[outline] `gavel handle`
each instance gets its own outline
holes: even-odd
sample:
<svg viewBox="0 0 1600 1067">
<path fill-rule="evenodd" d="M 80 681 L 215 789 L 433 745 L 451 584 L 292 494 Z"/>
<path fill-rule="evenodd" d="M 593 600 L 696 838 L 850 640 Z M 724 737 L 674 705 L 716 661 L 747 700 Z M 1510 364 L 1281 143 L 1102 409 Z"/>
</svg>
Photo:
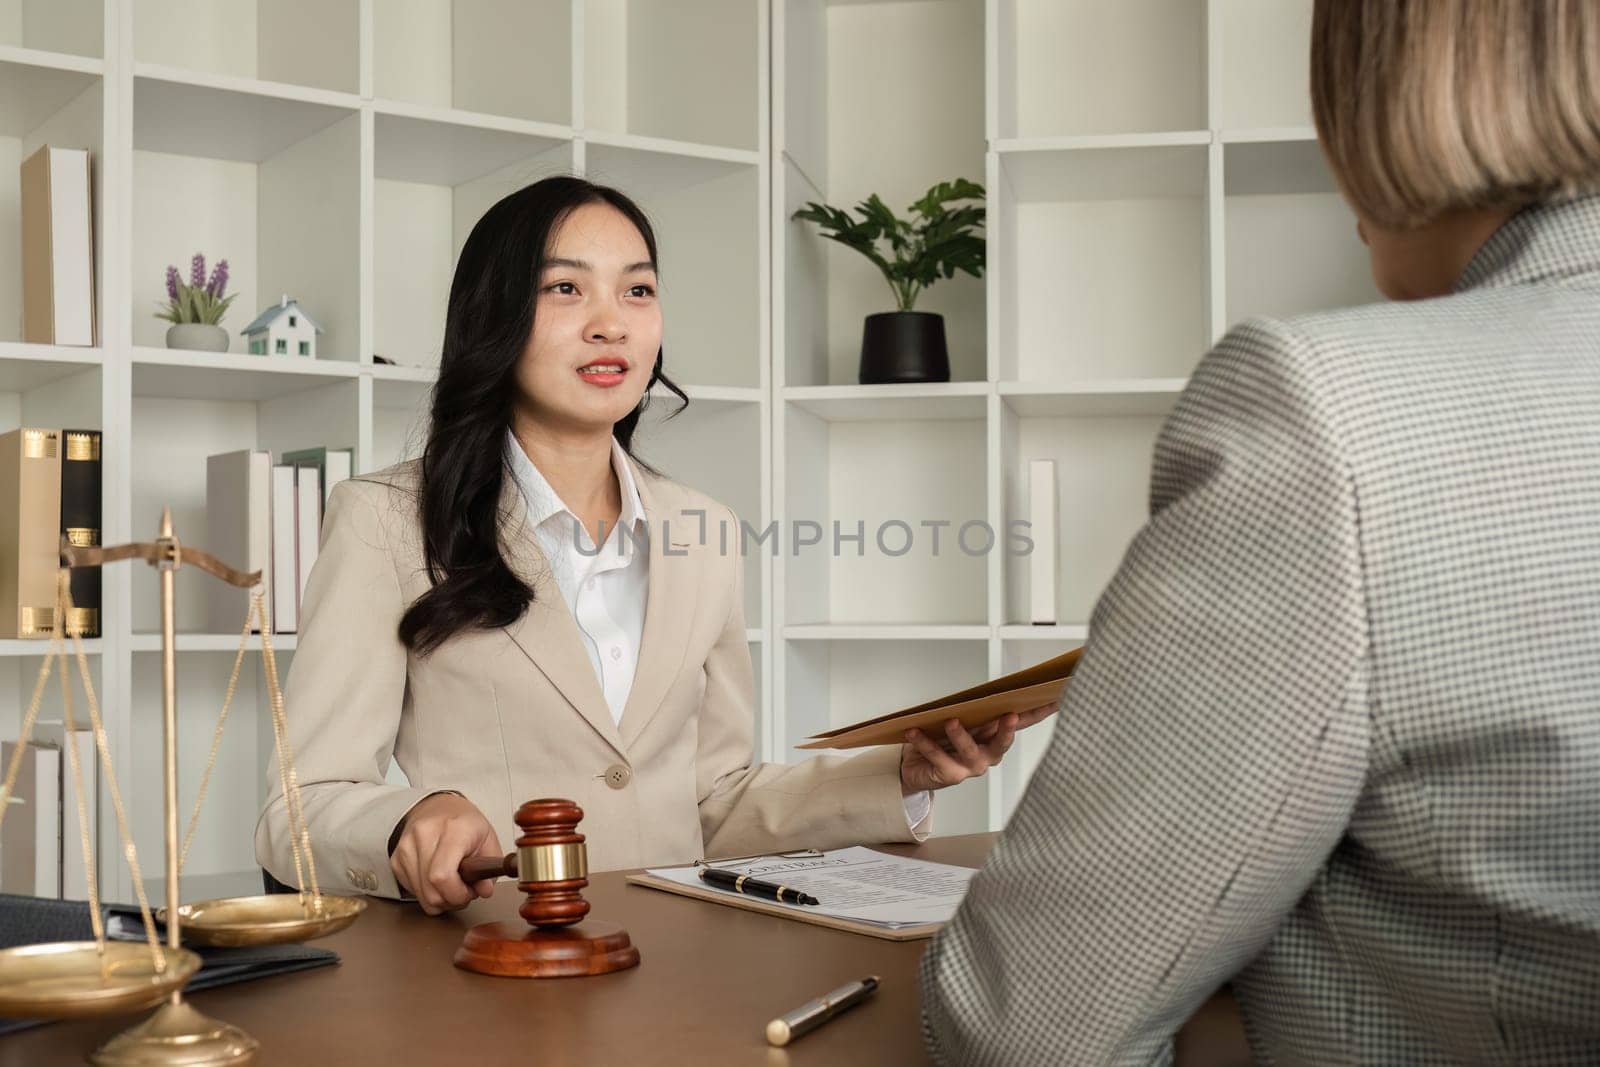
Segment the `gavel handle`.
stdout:
<svg viewBox="0 0 1600 1067">
<path fill-rule="evenodd" d="M 517 863 L 518 858 L 516 853 L 509 853 L 502 858 L 479 856 L 469 857 L 461 862 L 458 872 L 462 880 L 469 885 L 481 880 L 497 878 L 503 875 L 517 877 L 519 873 Z"/>
</svg>

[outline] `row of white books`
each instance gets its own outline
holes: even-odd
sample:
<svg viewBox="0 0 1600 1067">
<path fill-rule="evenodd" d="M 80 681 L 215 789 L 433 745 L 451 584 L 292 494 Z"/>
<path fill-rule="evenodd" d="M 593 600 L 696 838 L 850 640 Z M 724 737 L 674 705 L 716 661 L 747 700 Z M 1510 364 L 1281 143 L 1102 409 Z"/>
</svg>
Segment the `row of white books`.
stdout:
<svg viewBox="0 0 1600 1067">
<path fill-rule="evenodd" d="M 270 451 L 246 450 L 210 456 L 207 461 L 208 550 L 223 562 L 247 572 L 260 571 L 269 632 L 296 633 L 303 594 L 318 553 L 322 515 L 334 485 L 352 475 L 353 452 L 349 449 L 316 448 L 283 453 L 275 464 Z M 251 593 L 220 582 L 208 583 L 206 630 L 216 633 L 239 633 L 251 605 Z M 251 632 L 261 629 L 252 623 Z"/>
<path fill-rule="evenodd" d="M 72 772 L 67 730 L 62 722 L 36 722 L 31 741 L 26 747 L 0 836 L 0 892 L 72 900 L 88 899 L 87 874 L 77 798 Z M 97 871 L 99 865 L 97 818 L 99 773 L 92 732 L 82 723 L 70 735 L 83 783 L 89 845 Z M 9 766 L 19 742 L 0 742 L 0 765 Z"/>
</svg>

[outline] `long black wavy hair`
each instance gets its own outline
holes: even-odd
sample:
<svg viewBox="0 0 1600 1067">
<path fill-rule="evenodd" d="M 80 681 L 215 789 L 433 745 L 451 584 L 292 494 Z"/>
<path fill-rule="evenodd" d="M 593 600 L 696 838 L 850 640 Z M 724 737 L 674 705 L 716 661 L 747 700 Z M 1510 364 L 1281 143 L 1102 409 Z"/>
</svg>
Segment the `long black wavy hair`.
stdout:
<svg viewBox="0 0 1600 1067">
<path fill-rule="evenodd" d="M 534 598 L 534 590 L 512 571 L 501 552 L 496 516 L 504 479 L 512 476 L 504 449 L 518 388 L 514 372 L 531 336 L 540 275 L 557 228 L 577 207 L 593 203 L 609 204 L 630 220 L 644 238 L 652 264 L 659 264 L 654 231 L 642 210 L 625 194 L 577 177 L 546 178 L 506 196 L 491 207 L 474 226 L 460 254 L 450 290 L 439 371 L 432 395 L 431 422 L 422 456 L 417 504 L 430 589 L 407 608 L 397 629 L 405 646 L 425 655 L 462 630 L 500 628 L 518 620 Z M 674 416 L 687 406 L 688 396 L 663 373 L 663 353 L 658 349 L 646 392 L 637 406 L 613 427 L 613 436 L 632 458 L 632 437 L 657 381 L 682 401 Z"/>
</svg>

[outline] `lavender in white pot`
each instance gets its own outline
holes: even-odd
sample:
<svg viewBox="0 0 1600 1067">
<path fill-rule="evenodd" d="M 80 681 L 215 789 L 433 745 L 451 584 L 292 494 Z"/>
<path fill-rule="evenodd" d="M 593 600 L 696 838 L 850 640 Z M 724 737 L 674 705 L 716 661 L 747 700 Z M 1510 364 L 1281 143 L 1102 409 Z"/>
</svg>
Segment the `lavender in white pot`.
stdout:
<svg viewBox="0 0 1600 1067">
<path fill-rule="evenodd" d="M 175 266 L 168 266 L 166 274 L 167 303 L 160 305 L 156 317 L 174 324 L 167 330 L 166 343 L 168 348 L 224 352 L 230 347 L 228 333 L 219 323 L 237 294 L 224 295 L 228 279 L 228 265 L 225 258 L 217 262 L 208 281 L 204 256 L 198 252 L 192 257 L 189 283 L 182 282 Z"/>
</svg>

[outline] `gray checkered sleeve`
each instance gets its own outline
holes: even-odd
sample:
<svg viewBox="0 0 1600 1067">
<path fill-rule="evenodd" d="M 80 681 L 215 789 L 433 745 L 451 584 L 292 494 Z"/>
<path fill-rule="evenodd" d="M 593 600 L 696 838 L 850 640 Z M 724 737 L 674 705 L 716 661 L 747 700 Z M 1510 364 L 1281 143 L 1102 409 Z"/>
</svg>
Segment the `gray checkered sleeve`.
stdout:
<svg viewBox="0 0 1600 1067">
<path fill-rule="evenodd" d="M 1149 518 L 1094 610 L 1086 654 L 1067 692 L 1048 747 L 1003 837 L 954 920 L 933 942 L 923 962 L 925 1035 L 937 1060 L 949 1063 L 1168 1063 L 1175 1032 L 1203 1001 L 1261 950 L 1311 883 L 1343 833 L 1362 787 L 1368 754 L 1367 637 L 1355 485 L 1320 397 L 1316 354 L 1283 324 L 1258 319 L 1236 328 L 1203 360 L 1156 444 Z"/>
</svg>

